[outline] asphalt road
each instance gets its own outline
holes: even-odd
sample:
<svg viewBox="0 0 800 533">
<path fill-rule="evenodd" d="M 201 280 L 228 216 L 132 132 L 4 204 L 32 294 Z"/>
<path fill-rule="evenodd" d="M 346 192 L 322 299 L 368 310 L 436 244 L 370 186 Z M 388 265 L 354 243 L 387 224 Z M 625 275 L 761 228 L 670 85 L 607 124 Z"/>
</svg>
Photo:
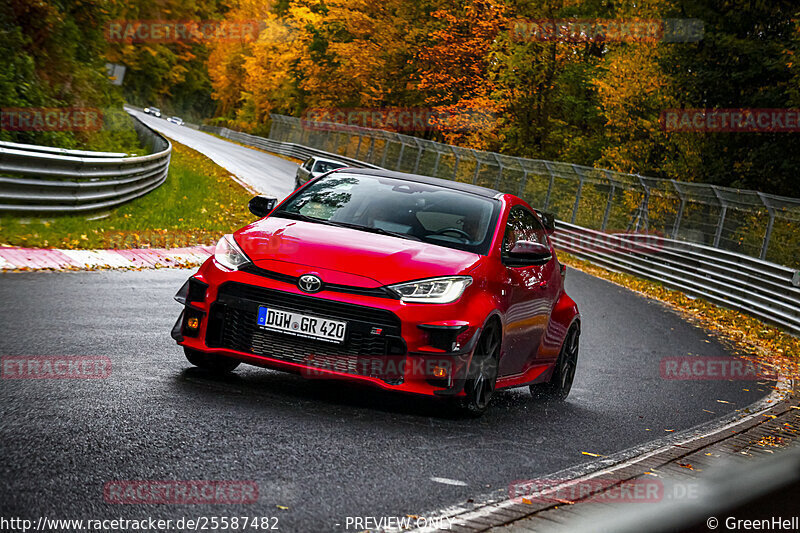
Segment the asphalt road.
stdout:
<svg viewBox="0 0 800 533">
<path fill-rule="evenodd" d="M 136 116 L 151 128 L 176 141 L 202 153 L 227 170 L 259 193 L 272 195 L 282 199 L 294 190 L 294 180 L 298 165 L 288 160 L 261 151 L 248 148 L 190 128 L 186 126 L 178 126 L 169 122 L 163 118 L 156 118 L 143 112 L 133 111 Z"/>
<path fill-rule="evenodd" d="M 214 379 L 190 367 L 168 333 L 181 307 L 171 299 L 190 271 L 173 270 L 131 272 L 22 273 L 0 275 L 0 354 L 4 356 L 53 355 L 89 355 L 110 357 L 113 369 L 107 379 L 0 380 L 0 516 L 71 518 L 239 516 L 278 516 L 280 531 L 343 531 L 347 516 L 402 516 L 437 509 L 522 479 L 537 479 L 571 466 L 597 460 L 581 452 L 606 455 L 706 422 L 741 408 L 769 392 L 768 386 L 738 381 L 676 381 L 661 379 L 658 365 L 664 356 L 728 354 L 715 339 L 661 305 L 604 281 L 570 270 L 566 285 L 585 317 L 576 382 L 568 402 L 559 405 L 536 402 L 525 389 L 500 393 L 483 419 L 458 419 L 436 402 L 242 366 L 232 378 Z M 254 480 L 260 493 L 257 503 L 242 505 L 119 505 L 104 502 L 103 485 L 113 480 Z M 464 484 L 443 484 L 431 478 L 448 478 Z"/>
</svg>

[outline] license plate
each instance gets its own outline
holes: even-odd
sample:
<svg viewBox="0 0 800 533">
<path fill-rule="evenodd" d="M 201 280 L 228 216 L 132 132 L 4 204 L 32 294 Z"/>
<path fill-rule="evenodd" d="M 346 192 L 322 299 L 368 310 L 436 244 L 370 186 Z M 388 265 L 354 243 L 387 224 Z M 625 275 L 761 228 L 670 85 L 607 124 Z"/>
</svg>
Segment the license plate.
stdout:
<svg viewBox="0 0 800 533">
<path fill-rule="evenodd" d="M 267 307 L 259 307 L 257 324 L 267 330 L 276 331 L 302 337 L 316 339 L 336 343 L 344 342 L 347 322 L 334 320 Z"/>
</svg>

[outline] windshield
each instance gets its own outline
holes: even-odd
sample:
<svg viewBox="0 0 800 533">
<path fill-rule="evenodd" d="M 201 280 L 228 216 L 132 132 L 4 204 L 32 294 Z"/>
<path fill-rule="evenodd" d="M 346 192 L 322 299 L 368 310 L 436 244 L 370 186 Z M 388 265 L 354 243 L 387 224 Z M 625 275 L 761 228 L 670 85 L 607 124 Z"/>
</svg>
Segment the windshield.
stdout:
<svg viewBox="0 0 800 533">
<path fill-rule="evenodd" d="M 341 163 L 328 161 L 318 161 L 314 167 L 313 172 L 320 173 L 326 173 L 336 169 L 345 167 L 346 165 Z"/>
<path fill-rule="evenodd" d="M 391 178 L 337 173 L 321 179 L 296 193 L 274 216 L 298 216 L 312 220 L 397 236 L 470 252 L 486 255 L 491 241 L 499 209 L 499 201 L 438 186 Z"/>
</svg>

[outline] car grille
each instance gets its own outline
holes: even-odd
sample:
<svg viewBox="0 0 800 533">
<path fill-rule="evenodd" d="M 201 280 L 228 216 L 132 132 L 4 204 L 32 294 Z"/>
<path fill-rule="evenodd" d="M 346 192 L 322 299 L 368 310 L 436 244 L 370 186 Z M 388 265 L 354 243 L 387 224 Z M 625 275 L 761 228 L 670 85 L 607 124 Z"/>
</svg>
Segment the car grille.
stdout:
<svg viewBox="0 0 800 533">
<path fill-rule="evenodd" d="M 405 344 L 400 335 L 400 319 L 390 311 L 309 296 L 300 295 L 233 282 L 220 285 L 217 301 L 211 306 L 205 343 L 210 347 L 219 347 L 296 363 L 334 369 L 347 373 L 364 374 L 369 365 L 362 361 L 406 354 Z M 338 344 L 265 330 L 256 324 L 259 305 L 270 305 L 278 308 L 327 318 L 348 321 L 347 332 L 343 343 Z M 372 370 L 369 374 L 390 381 L 395 381 L 400 377 L 394 372 L 373 374 Z M 371 334 L 373 327 L 382 329 L 382 335 Z"/>
</svg>

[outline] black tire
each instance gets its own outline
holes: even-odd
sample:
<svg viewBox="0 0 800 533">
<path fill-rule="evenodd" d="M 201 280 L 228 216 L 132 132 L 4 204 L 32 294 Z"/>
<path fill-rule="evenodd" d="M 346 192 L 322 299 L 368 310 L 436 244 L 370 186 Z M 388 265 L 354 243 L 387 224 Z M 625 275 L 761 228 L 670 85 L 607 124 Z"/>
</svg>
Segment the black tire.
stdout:
<svg viewBox="0 0 800 533">
<path fill-rule="evenodd" d="M 580 331 L 577 324 L 573 324 L 569 330 L 566 336 L 553 373 L 549 382 L 530 386 L 531 394 L 535 397 L 545 400 L 564 401 L 569 395 L 574 379 L 578 359 Z"/>
<path fill-rule="evenodd" d="M 487 409 L 495 389 L 498 371 L 498 366 L 501 343 L 501 336 L 499 328 L 495 325 L 490 325 L 482 332 L 471 361 L 465 386 L 466 397 L 461 401 L 461 408 L 464 413 L 476 417 L 481 416 Z"/>
<path fill-rule="evenodd" d="M 239 366 L 240 361 L 232 358 L 211 354 L 207 354 L 193 349 L 184 347 L 184 352 L 187 359 L 191 364 L 214 374 L 225 374 L 230 372 Z"/>
</svg>

